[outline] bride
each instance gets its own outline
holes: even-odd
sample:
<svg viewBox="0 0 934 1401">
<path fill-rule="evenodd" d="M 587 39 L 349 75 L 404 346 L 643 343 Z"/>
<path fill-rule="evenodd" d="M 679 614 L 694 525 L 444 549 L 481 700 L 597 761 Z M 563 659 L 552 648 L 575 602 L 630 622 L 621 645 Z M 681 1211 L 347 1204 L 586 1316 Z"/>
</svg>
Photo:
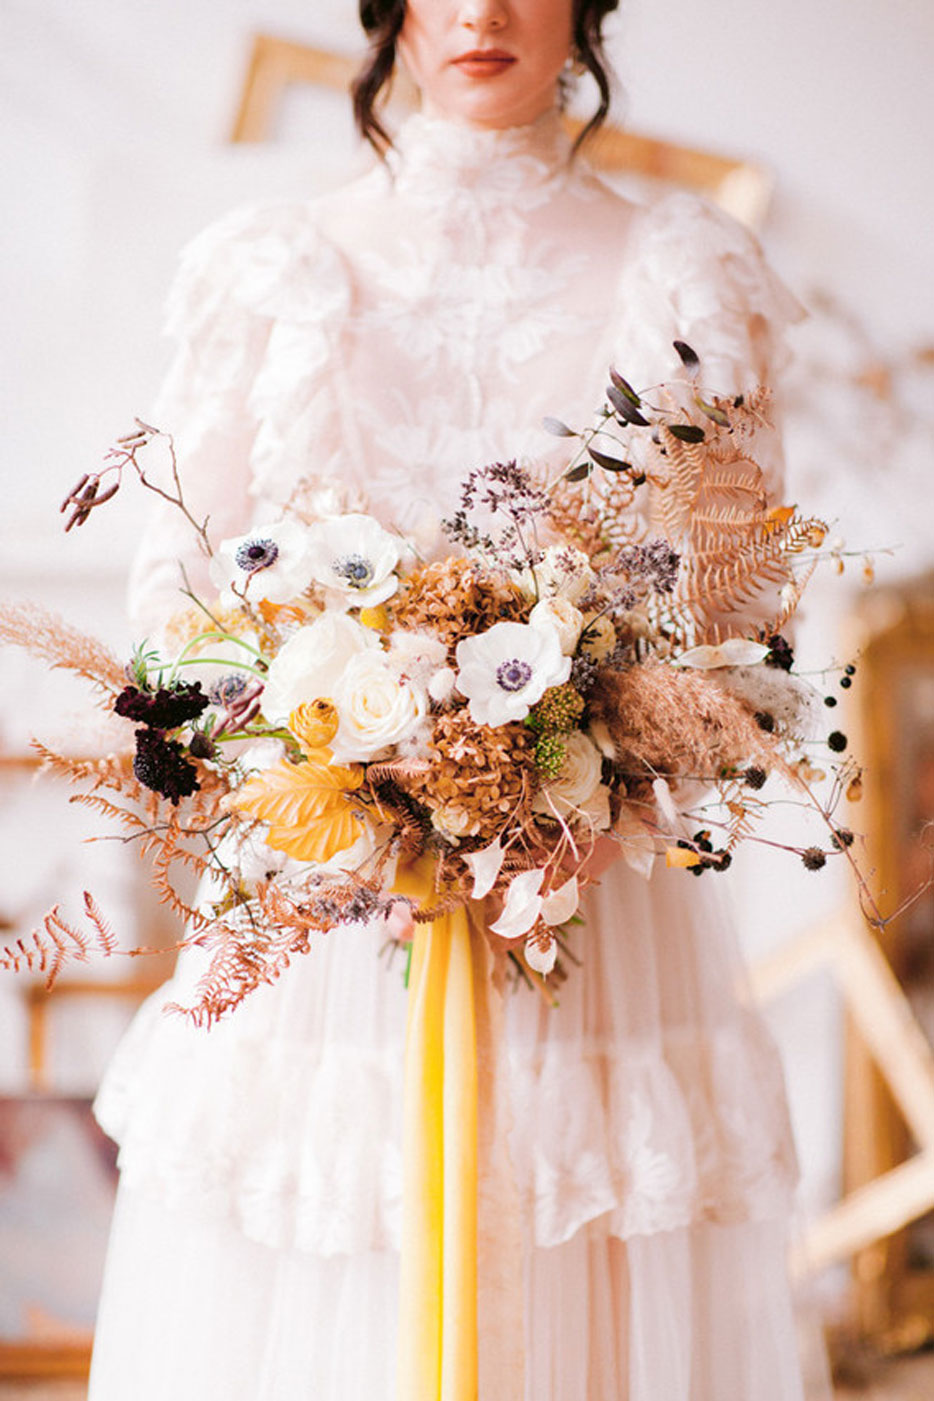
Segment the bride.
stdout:
<svg viewBox="0 0 934 1401">
<path fill-rule="evenodd" d="M 570 147 L 557 111 L 569 70 L 584 67 L 598 80 L 603 119 L 608 91 L 600 25 L 617 0 L 361 0 L 371 55 L 355 89 L 358 124 L 385 156 L 367 177 L 326 197 L 240 211 L 203 233 L 185 252 L 169 310 L 180 351 L 152 420 L 174 434 L 193 511 L 209 514 L 215 540 L 308 506 L 322 482 L 365 495 L 374 514 L 422 538 L 451 505 L 463 473 L 486 462 L 555 451 L 539 426 L 545 414 L 589 422 L 611 362 L 641 387 L 678 376 L 677 338 L 696 349 L 711 387 L 730 394 L 774 377 L 783 327 L 798 310 L 740 227 L 688 195 L 675 194 L 644 210 L 610 191 Z M 551 1010 L 523 991 L 506 997 L 508 1146 L 518 1199 L 524 1318 L 514 1324 L 524 1356 L 524 1382 L 496 1350 L 497 1249 L 481 1254 L 480 1401 L 799 1401 L 802 1395 L 783 1260 L 795 1163 L 777 1054 L 744 993 L 736 943 L 705 882 L 657 868 L 648 880 L 618 859 L 584 897 L 583 958 Z M 166 1000 L 185 1000 L 199 974 L 198 950 L 183 956 L 172 984 L 141 1009 L 97 1099 L 100 1121 L 120 1144 L 121 1180 L 92 1365 L 91 1401 L 299 1401 L 390 1401 L 394 1397 L 401 1183 L 401 1076 L 406 990 L 377 954 L 382 934 L 358 927 L 324 937 L 279 983 L 255 993 L 229 1020 L 205 1033 L 162 1013 Z M 136 621 L 150 630 L 180 606 L 178 560 L 188 543 L 169 516 L 156 514 L 136 561 L 131 591 Z M 421 111 L 388 143 L 374 104 L 400 53 L 422 94 Z M 756 453 L 778 485 L 781 455 L 766 434 Z M 209 590 L 189 556 L 191 587 Z"/>
</svg>

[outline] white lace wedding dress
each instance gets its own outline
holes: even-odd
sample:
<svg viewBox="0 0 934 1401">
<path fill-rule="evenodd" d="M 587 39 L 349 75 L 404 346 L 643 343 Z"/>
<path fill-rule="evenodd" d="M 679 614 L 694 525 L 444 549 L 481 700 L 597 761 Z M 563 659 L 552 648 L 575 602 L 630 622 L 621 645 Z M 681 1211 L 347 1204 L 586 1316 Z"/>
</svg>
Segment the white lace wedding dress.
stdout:
<svg viewBox="0 0 934 1401">
<path fill-rule="evenodd" d="M 678 374 L 677 337 L 701 354 L 706 385 L 733 392 L 769 375 L 780 330 L 797 309 L 741 229 L 688 196 L 671 196 L 646 212 L 617 197 L 569 154 L 556 117 L 518 131 L 482 134 L 419 117 L 406 124 L 392 165 L 327 198 L 241 213 L 208 230 L 186 252 L 171 311 L 182 346 L 155 420 L 174 435 L 196 508 L 210 509 L 215 539 L 280 513 L 313 474 L 360 486 L 381 516 L 423 534 L 473 465 L 556 449 L 539 427 L 545 413 L 589 423 L 611 362 L 641 387 Z M 782 1255 L 795 1167 L 781 1075 L 772 1043 L 743 993 L 740 957 L 716 903 L 715 879 L 659 870 L 646 881 L 620 861 L 586 897 L 582 968 L 573 972 L 554 1011 L 525 989 L 506 999 L 512 1152 L 525 1250 L 525 1395 L 528 1401 L 799 1401 L 802 1394 Z M 399 970 L 377 958 L 379 935 L 359 926 L 321 938 L 278 984 L 254 995 L 229 1021 L 206 1033 L 164 1014 L 165 990 L 149 1000 L 123 1043 L 97 1100 L 100 1122 L 121 1144 L 122 1180 L 101 1307 L 91 1401 L 392 1401 L 401 1187 L 400 1100 L 405 995 Z M 176 522 L 159 516 L 140 555 L 133 590 L 144 623 L 178 607 L 176 554 L 191 551 Z M 480 1401 L 515 1401 L 511 1385 L 482 1354 Z M 185 1001 L 200 967 L 186 955 L 171 994 Z"/>
</svg>

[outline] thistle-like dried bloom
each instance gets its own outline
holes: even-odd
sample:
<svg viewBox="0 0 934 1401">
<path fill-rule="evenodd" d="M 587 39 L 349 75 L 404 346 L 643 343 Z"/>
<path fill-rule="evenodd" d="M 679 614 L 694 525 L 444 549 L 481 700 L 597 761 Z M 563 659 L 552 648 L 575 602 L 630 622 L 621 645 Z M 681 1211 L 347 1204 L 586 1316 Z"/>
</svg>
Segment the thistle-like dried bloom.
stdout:
<svg viewBox="0 0 934 1401">
<path fill-rule="evenodd" d="M 499 621 L 523 619 L 529 608 L 517 587 L 504 578 L 484 572 L 467 559 L 452 557 L 417 570 L 406 579 L 396 598 L 392 600 L 392 614 L 397 625 L 410 630 L 426 629 L 440 637 L 451 648 L 463 638 L 485 631 Z"/>
<path fill-rule="evenodd" d="M 530 797 L 537 783 L 534 747 L 535 739 L 520 721 L 494 727 L 473 724 L 465 708 L 437 716 L 428 746 L 427 762 L 415 773 L 398 777 L 398 785 L 431 811 L 454 808 L 463 813 L 471 834 L 488 841 L 498 832 L 526 796 Z"/>
</svg>

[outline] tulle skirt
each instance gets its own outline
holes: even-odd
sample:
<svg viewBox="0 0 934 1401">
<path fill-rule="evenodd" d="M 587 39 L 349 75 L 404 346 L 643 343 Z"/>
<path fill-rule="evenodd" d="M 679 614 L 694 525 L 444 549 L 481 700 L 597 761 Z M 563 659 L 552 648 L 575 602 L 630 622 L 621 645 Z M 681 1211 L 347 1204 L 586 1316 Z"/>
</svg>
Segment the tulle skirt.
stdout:
<svg viewBox="0 0 934 1401">
<path fill-rule="evenodd" d="M 712 888 L 715 877 L 660 870 L 647 882 L 619 862 L 584 900 L 585 925 L 572 936 L 582 965 L 572 969 L 554 1009 L 526 987 L 506 994 L 502 1079 L 507 1089 L 508 1145 L 521 1208 L 526 1398 L 545 1401 L 801 1401 L 802 1390 L 784 1257 L 795 1164 L 780 1068 L 770 1038 L 745 996 L 740 959 Z M 327 935 L 274 986 L 260 990 L 226 1022 L 206 1033 L 163 1011 L 166 1000 L 189 1001 L 203 966 L 201 954 L 185 955 L 173 982 L 144 1006 L 115 1058 L 97 1101 L 101 1123 L 120 1143 L 121 1181 L 98 1324 L 89 1401 L 195 1401 L 212 1394 L 230 1401 L 393 1401 L 401 1186 L 401 1071 L 406 1000 L 399 966 L 385 966 L 375 929 L 350 928 Z M 484 1366 L 481 1328 L 481 1401 L 499 1401 L 495 1369 Z"/>
</svg>

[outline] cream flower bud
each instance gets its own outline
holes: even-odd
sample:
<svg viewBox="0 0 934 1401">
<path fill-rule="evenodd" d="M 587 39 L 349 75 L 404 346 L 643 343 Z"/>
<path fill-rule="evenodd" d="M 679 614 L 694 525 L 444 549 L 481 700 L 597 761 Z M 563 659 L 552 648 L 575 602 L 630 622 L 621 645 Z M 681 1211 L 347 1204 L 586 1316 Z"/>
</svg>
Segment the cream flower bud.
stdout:
<svg viewBox="0 0 934 1401">
<path fill-rule="evenodd" d="M 480 822 L 463 808 L 453 804 L 447 804 L 432 812 L 432 826 L 443 835 L 455 839 L 476 834 L 480 827 Z"/>
<path fill-rule="evenodd" d="M 611 619 L 605 613 L 584 618 L 583 634 L 581 640 L 581 651 L 595 662 L 602 662 L 610 656 L 617 644 L 617 634 Z"/>
<path fill-rule="evenodd" d="M 584 596 L 594 577 L 587 555 L 579 549 L 568 544 L 549 545 L 544 551 L 542 559 L 531 569 L 524 570 L 518 582 L 523 591 L 530 596 L 545 599 L 560 596 L 575 604 Z"/>
<path fill-rule="evenodd" d="M 534 606 L 529 615 L 529 623 L 533 626 L 543 625 L 554 628 L 558 635 L 562 653 L 566 656 L 573 656 L 583 627 L 583 616 L 580 611 L 567 597 L 557 595 L 550 598 L 543 599 Z"/>
</svg>

